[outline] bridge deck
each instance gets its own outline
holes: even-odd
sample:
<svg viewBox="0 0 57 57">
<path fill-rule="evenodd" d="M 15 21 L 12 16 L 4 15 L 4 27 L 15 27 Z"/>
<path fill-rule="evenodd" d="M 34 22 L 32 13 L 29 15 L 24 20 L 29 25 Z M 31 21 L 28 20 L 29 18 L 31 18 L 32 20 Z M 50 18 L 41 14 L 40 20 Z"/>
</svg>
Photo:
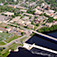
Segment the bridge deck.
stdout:
<svg viewBox="0 0 57 57">
<path fill-rule="evenodd" d="M 31 31 L 37 34 L 48 38 L 53 40 L 57 41 L 57 39 L 53 37 L 46 35 L 35 31 Z"/>
</svg>

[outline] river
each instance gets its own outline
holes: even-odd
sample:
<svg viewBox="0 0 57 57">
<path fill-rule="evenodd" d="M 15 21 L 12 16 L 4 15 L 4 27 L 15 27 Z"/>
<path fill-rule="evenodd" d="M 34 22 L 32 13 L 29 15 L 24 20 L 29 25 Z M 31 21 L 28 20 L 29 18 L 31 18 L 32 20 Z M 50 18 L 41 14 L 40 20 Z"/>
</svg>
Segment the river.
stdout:
<svg viewBox="0 0 57 57">
<path fill-rule="evenodd" d="M 22 48 L 21 49 L 19 48 L 19 52 L 13 52 L 13 53 L 10 53 L 10 55 L 8 57 L 13 57 L 13 56 L 16 57 L 17 56 L 18 57 L 20 56 L 20 57 L 57 57 L 57 55 L 53 53 L 42 50 L 36 48 L 33 48 L 30 51 L 26 50 L 26 49 Z M 42 46 L 57 51 L 57 43 L 56 43 L 47 39 L 44 38 L 36 34 L 27 41 L 26 41 L 26 43 L 32 44 L 35 43 L 35 45 L 39 45 L 39 46 Z M 46 33 L 47 35 L 57 38 L 57 31 L 56 32 L 52 32 L 52 33 Z M 16 55 L 16 56 L 15 56 Z M 18 56 L 17 55 L 18 55 Z"/>
</svg>

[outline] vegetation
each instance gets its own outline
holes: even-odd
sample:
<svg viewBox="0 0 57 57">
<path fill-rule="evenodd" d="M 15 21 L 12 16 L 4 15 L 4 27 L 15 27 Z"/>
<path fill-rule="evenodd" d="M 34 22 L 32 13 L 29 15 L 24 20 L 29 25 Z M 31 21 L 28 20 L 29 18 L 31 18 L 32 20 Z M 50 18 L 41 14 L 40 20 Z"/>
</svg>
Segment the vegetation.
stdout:
<svg viewBox="0 0 57 57">
<path fill-rule="evenodd" d="M 9 53 L 10 48 L 13 52 L 18 46 L 22 46 L 22 44 L 19 44 L 13 43 L 9 46 L 7 46 L 9 47 L 5 49 L 0 52 L 0 57 L 7 57 L 10 52 Z"/>
<path fill-rule="evenodd" d="M 16 36 L 12 36 L 12 37 L 5 40 L 7 43 L 11 42 L 13 40 L 17 39 L 18 37 L 22 37 L 20 36 L 14 35 Z"/>
<path fill-rule="evenodd" d="M 36 26 L 39 26 L 39 24 L 36 24 Z"/>
<path fill-rule="evenodd" d="M 33 16 L 35 11 L 32 11 L 30 7 L 27 11 L 27 13 L 33 14 Z"/>
<path fill-rule="evenodd" d="M 0 41 L 5 40 L 11 37 L 13 35 L 8 33 L 2 32 L 4 33 L 0 33 Z"/>
<path fill-rule="evenodd" d="M 22 42 L 28 37 L 25 37 L 20 40 L 22 44 Z"/>
<path fill-rule="evenodd" d="M 47 15 L 46 14 L 45 12 L 44 15 L 44 16 L 48 17 L 48 21 L 46 22 L 51 22 L 56 19 L 54 19 L 54 18 Z"/>
<path fill-rule="evenodd" d="M 56 6 L 57 8 L 57 0 L 45 0 L 45 2 L 48 2 L 46 3 L 51 4 L 51 8 L 54 7 L 54 8 L 57 12 Z"/>
<path fill-rule="evenodd" d="M 5 43 L 4 42 L 0 42 L 0 45 L 5 45 Z"/>
<path fill-rule="evenodd" d="M 49 27 L 44 27 L 36 31 L 41 32 L 48 32 L 52 31 L 57 30 L 57 25 L 52 25 L 54 26 L 47 28 Z"/>
<path fill-rule="evenodd" d="M 30 36 L 32 37 L 35 33 L 32 33 Z"/>
</svg>

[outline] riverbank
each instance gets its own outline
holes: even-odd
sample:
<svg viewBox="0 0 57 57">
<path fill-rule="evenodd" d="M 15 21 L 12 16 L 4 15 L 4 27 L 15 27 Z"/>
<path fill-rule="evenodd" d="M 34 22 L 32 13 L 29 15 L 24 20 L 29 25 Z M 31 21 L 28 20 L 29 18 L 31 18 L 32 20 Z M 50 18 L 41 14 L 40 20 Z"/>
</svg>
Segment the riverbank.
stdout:
<svg viewBox="0 0 57 57">
<path fill-rule="evenodd" d="M 45 33 L 50 33 L 56 31 L 57 31 L 57 25 L 53 25 L 52 27 L 44 27 L 36 31 L 39 32 L 44 33 L 47 34 Z"/>
</svg>

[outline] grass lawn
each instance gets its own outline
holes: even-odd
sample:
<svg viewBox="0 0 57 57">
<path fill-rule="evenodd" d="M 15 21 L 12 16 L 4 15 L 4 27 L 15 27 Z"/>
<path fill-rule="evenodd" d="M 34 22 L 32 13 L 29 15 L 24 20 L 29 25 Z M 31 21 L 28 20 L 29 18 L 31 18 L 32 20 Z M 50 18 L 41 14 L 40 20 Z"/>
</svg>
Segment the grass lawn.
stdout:
<svg viewBox="0 0 57 57">
<path fill-rule="evenodd" d="M 18 45 L 19 46 L 22 46 L 22 44 L 18 44 L 14 43 L 10 45 L 9 48 L 10 49 L 16 49 Z"/>
<path fill-rule="evenodd" d="M 5 40 L 7 43 L 11 42 L 11 41 L 16 39 L 22 36 L 18 36 L 16 35 L 12 37 Z"/>
<path fill-rule="evenodd" d="M 5 45 L 5 43 L 4 42 L 0 42 L 0 45 Z"/>
<path fill-rule="evenodd" d="M 28 37 L 25 37 L 20 40 L 22 44 L 22 42 Z"/>
<path fill-rule="evenodd" d="M 11 44 L 10 47 L 9 45 L 7 49 L 6 47 L 6 49 L 2 51 L 0 55 L 2 56 L 0 57 L 7 57 L 10 52 L 9 53 L 10 48 L 11 50 L 15 50 L 18 46 L 22 46 L 22 44 L 18 44 L 15 43 Z"/>
<path fill-rule="evenodd" d="M 8 38 L 9 38 L 13 35 L 8 33 L 2 32 L 4 33 L 0 33 L 0 41 L 5 40 Z"/>
</svg>

